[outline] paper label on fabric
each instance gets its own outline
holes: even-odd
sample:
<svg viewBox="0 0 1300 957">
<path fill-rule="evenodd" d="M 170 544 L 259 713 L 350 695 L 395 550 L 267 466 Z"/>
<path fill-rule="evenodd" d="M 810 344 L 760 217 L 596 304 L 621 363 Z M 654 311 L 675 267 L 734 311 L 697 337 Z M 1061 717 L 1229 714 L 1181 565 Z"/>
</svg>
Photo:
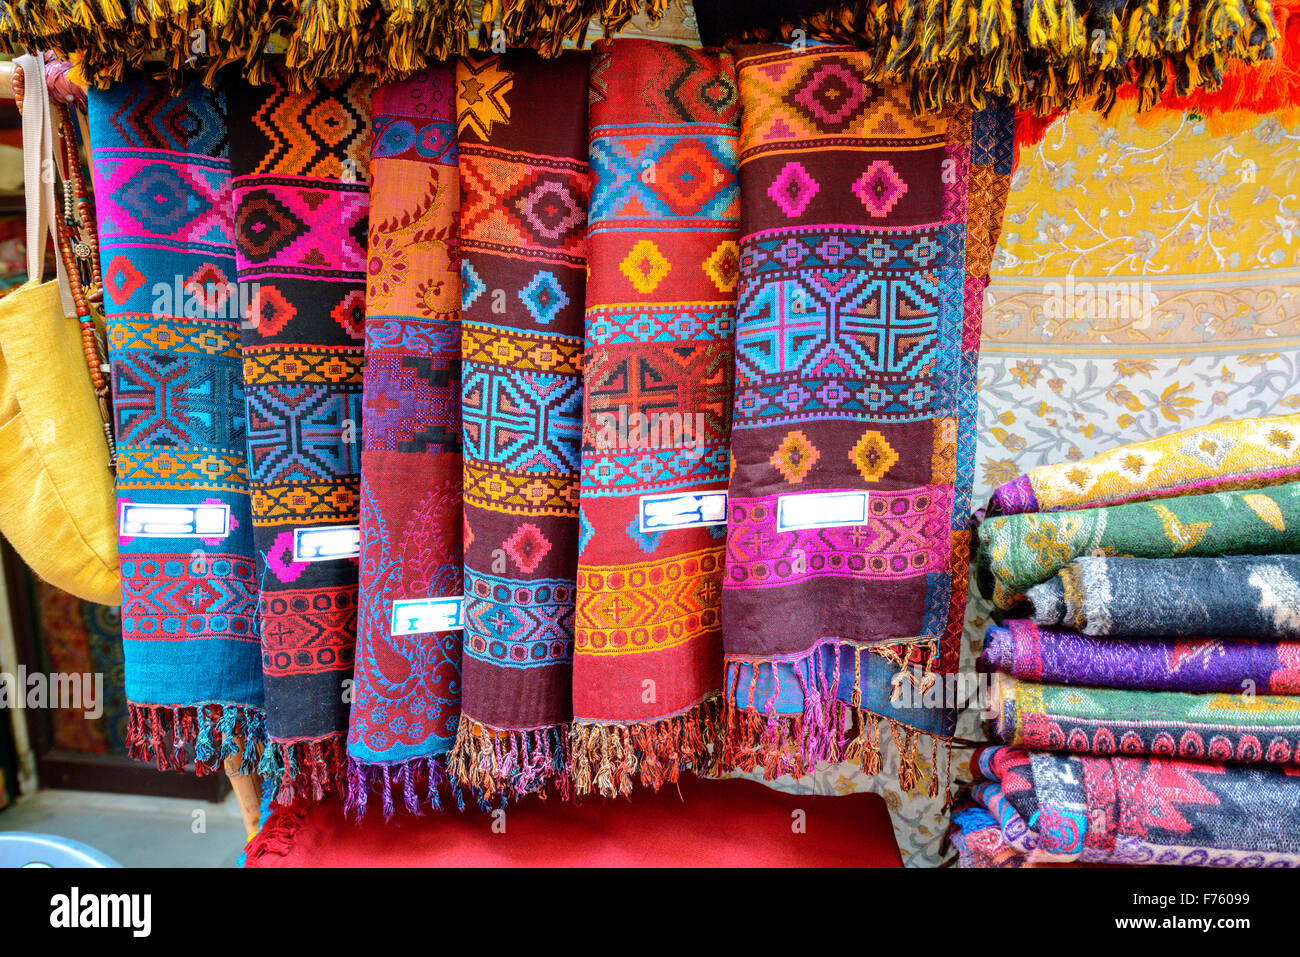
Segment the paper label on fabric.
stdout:
<svg viewBox="0 0 1300 957">
<path fill-rule="evenodd" d="M 397 600 L 393 603 L 391 633 L 396 636 L 463 630 L 463 596 L 437 598 Z"/>
<path fill-rule="evenodd" d="M 191 506 L 170 504 L 155 504 L 123 502 L 119 511 L 119 534 L 123 537 L 195 538 L 208 540 L 225 538 L 230 533 L 230 507 L 217 502 Z"/>
<path fill-rule="evenodd" d="M 783 531 L 863 525 L 868 521 L 868 491 L 836 491 L 785 495 L 778 497 L 777 520 L 778 531 Z"/>
<path fill-rule="evenodd" d="M 644 495 L 639 498 L 639 526 L 642 533 L 727 524 L 728 494 L 724 491 L 711 492 Z"/>
<path fill-rule="evenodd" d="M 293 560 L 299 562 L 318 562 L 358 557 L 360 553 L 360 525 L 338 525 L 295 529 L 293 543 Z"/>
</svg>

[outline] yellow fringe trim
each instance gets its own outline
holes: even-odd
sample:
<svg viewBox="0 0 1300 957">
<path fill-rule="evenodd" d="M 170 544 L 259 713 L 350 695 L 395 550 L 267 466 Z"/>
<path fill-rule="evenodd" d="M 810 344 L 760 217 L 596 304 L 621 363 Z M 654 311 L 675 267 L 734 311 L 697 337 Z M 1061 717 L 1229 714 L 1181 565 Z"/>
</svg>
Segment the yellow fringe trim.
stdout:
<svg viewBox="0 0 1300 957">
<path fill-rule="evenodd" d="M 652 22 L 662 17 L 670 0 L 485 0 L 476 19 L 472 0 L 139 0 L 132 8 L 127 0 L 0 0 L 0 48 L 12 52 L 49 50 L 77 64 L 80 75 L 101 88 L 122 77 L 129 66 L 156 66 L 177 88 L 198 78 L 210 85 L 217 72 L 233 63 L 254 83 L 265 81 L 269 57 L 284 54 L 295 87 L 302 90 L 319 82 L 366 73 L 383 82 L 405 77 L 433 63 L 466 54 L 472 48 L 534 48 L 546 57 L 558 55 L 566 41 L 584 42 L 592 20 L 598 21 L 608 38 L 621 29 L 643 9 Z"/>
<path fill-rule="evenodd" d="M 847 0 L 839 8 L 796 24 L 792 22 L 739 38 L 751 42 L 790 41 L 799 37 L 852 45 L 873 54 L 871 78 L 879 82 L 911 82 L 913 108 L 918 112 L 934 112 L 958 102 L 980 109 L 991 94 L 1003 97 L 1012 105 L 1044 116 L 1078 106 L 1110 110 L 1120 86 L 1132 82 L 1139 88 L 1138 110 L 1146 110 L 1161 98 L 1172 79 L 1176 95 L 1219 88 L 1230 59 L 1252 64 L 1272 60 L 1279 35 L 1268 0 L 1132 0 L 1105 20 L 1076 0 Z"/>
<path fill-rule="evenodd" d="M 990 94 L 1042 115 L 1084 104 L 1110 110 L 1118 86 L 1131 81 L 1139 89 L 1139 111 L 1158 101 L 1172 80 L 1176 95 L 1219 88 L 1229 59 L 1250 64 L 1272 59 L 1278 34 L 1269 0 L 1131 0 L 1104 20 L 1078 0 L 846 0 L 837 10 L 743 39 L 790 40 L 799 29 L 804 37 L 851 44 L 872 54 L 872 78 L 880 82 L 911 82 L 913 107 L 929 113 L 958 102 L 979 108 Z M 198 77 L 210 83 L 219 69 L 236 64 L 254 83 L 265 79 L 268 57 L 283 53 L 298 89 L 364 72 L 383 82 L 406 76 L 432 63 L 477 49 L 532 48 L 547 56 L 557 55 L 566 42 L 584 43 L 593 20 L 611 37 L 643 9 L 653 21 L 663 15 L 670 0 L 483 0 L 477 19 L 468 0 L 138 0 L 133 7 L 124 0 L 0 0 L 0 45 L 13 52 L 48 49 L 79 64 L 81 74 L 100 87 L 120 78 L 129 66 L 162 56 L 161 70 L 178 86 Z"/>
</svg>

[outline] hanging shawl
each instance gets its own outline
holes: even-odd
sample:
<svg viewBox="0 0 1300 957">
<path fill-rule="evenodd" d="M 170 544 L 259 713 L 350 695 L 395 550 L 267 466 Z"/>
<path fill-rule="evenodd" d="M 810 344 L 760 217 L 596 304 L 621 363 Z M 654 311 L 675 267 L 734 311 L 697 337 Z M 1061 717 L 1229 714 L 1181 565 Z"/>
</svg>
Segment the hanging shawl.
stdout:
<svg viewBox="0 0 1300 957">
<path fill-rule="evenodd" d="M 568 790 L 568 726 L 572 716 L 571 671 L 578 536 L 578 479 L 582 392 L 582 308 L 586 261 L 585 231 L 591 180 L 586 155 L 587 54 L 568 54 L 548 63 L 526 53 L 458 63 L 456 103 L 460 154 L 462 267 L 465 611 L 462 717 L 449 769 L 484 802 L 543 789 L 553 781 L 563 794 Z"/>
<path fill-rule="evenodd" d="M 1118 635 L 1138 637 L 1193 637 L 1212 633 L 1223 638 L 1270 639 L 1300 639 L 1300 554 L 1254 557 L 1156 559 L 1084 557 L 1071 562 L 1058 575 L 1026 592 L 1035 624 L 1078 630 L 1090 635 Z"/>
<path fill-rule="evenodd" d="M 1083 757 L 1027 752 L 1016 748 L 996 747 L 982 750 L 972 763 L 980 779 L 971 794 L 998 821 L 1009 844 L 1034 862 L 1065 862 L 1216 867 L 1300 867 L 1300 776 L 1287 770 L 1165 758 Z"/>
<path fill-rule="evenodd" d="M 1116 753 L 1160 755 L 1247 763 L 1300 764 L 1300 696 L 1256 694 L 1244 681 L 1232 692 L 1214 694 L 1080 687 L 1035 682 L 995 673 L 990 704 L 995 734 L 1006 743 L 1029 749 L 1104 755 Z"/>
<path fill-rule="evenodd" d="M 408 811 L 417 811 L 420 785 L 437 806 L 443 758 L 455 740 L 460 688 L 462 565 L 459 279 L 455 245 L 459 190 L 454 114 L 454 68 L 447 64 L 374 91 L 363 404 L 360 591 L 353 701 L 349 721 L 349 805 L 363 815 L 369 791 L 377 783 L 386 814 L 392 814 L 392 784 L 400 785 Z"/>
<path fill-rule="evenodd" d="M 1225 490 L 1258 488 L 1300 479 L 1300 413 L 1222 422 L 1123 445 L 1086 460 L 1038 467 L 995 489 L 985 510 L 988 516 L 1087 508 Z"/>
<path fill-rule="evenodd" d="M 721 655 L 720 597 L 725 533 L 735 294 L 740 203 L 736 172 L 738 103 L 731 57 L 650 41 L 627 40 L 598 45 L 592 69 L 590 154 L 595 180 L 591 207 L 584 367 L 585 389 L 573 746 L 574 778 L 580 793 L 627 794 L 638 771 L 642 783 L 655 789 L 687 768 L 705 769 L 720 713 Z"/>
<path fill-rule="evenodd" d="M 237 289 L 232 235 L 225 82 L 210 90 L 193 83 L 175 98 L 156 82 L 135 73 L 106 91 L 91 91 L 89 104 L 92 156 L 118 447 L 118 507 L 123 598 L 122 629 L 129 714 L 128 747 L 133 757 L 180 769 L 191 759 L 200 773 L 217 768 L 228 754 L 242 753 L 242 771 L 250 774 L 264 733 L 254 551 L 246 458 L 244 392 L 240 375 L 239 324 L 248 304 L 247 289 Z"/>
<path fill-rule="evenodd" d="M 1000 609 L 1013 608 L 1026 588 L 1044 581 L 1079 556 L 1102 554 L 1149 558 L 1208 557 L 1227 555 L 1300 552 L 1300 482 L 1255 491 L 1219 492 L 1085 510 L 999 516 L 980 523 L 976 579 L 982 592 Z"/>
<path fill-rule="evenodd" d="M 945 739 L 953 733 L 952 709 L 892 706 L 891 690 L 904 691 L 911 661 L 923 666 L 922 687 L 956 668 L 967 589 L 969 541 L 967 526 L 974 449 L 976 368 L 983 292 L 1008 190 L 1012 116 L 1003 106 L 913 118 L 904 89 L 865 83 L 870 56 L 844 47 L 771 47 L 743 47 L 736 60 L 743 109 L 739 182 L 744 196 L 736 343 L 736 386 L 723 616 L 727 668 L 727 764 L 746 769 L 762 766 L 767 776 L 805 773 L 824 761 L 861 760 L 872 773 L 879 768 L 879 716 L 886 716 L 902 753 L 901 784 L 914 786 L 918 730 Z"/>
<path fill-rule="evenodd" d="M 357 615 L 362 338 L 364 311 L 369 149 L 369 88 L 363 81 L 324 85 L 307 94 L 286 93 L 282 75 L 261 87 L 239 84 L 231 92 L 230 113 L 236 254 L 240 280 L 256 289 L 241 341 L 248 409 L 248 445 L 261 600 L 263 666 L 269 743 L 259 770 L 273 782 L 283 803 L 301 789 L 319 801 L 327 790 L 343 789 L 346 732 Z"/>
<path fill-rule="evenodd" d="M 1030 621 L 1010 620 L 1001 627 L 989 627 L 981 659 L 982 667 L 1024 679 L 1062 684 L 1159 691 L 1239 693 L 1246 689 L 1264 695 L 1300 695 L 1300 642 L 1233 640 L 1213 638 L 1187 638 L 1117 639 L 1042 629 Z"/>
</svg>

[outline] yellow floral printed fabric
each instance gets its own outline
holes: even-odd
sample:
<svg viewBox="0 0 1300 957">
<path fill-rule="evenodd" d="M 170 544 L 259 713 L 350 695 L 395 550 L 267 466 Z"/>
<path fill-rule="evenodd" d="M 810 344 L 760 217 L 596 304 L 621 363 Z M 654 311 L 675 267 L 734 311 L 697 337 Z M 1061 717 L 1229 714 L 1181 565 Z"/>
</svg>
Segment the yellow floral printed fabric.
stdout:
<svg viewBox="0 0 1300 957">
<path fill-rule="evenodd" d="M 981 439 L 976 498 L 1033 467 L 1077 461 L 1118 446 L 1216 422 L 1300 411 L 1300 230 L 1300 126 L 1286 127 L 1266 117 L 1240 136 L 1213 136 L 1196 119 L 1174 115 L 1147 129 L 1130 117 L 1104 119 L 1094 114 L 1073 114 L 1051 128 L 1041 145 L 1024 153 L 1013 183 L 1002 243 L 995 258 L 986 309 L 980 379 Z"/>
</svg>

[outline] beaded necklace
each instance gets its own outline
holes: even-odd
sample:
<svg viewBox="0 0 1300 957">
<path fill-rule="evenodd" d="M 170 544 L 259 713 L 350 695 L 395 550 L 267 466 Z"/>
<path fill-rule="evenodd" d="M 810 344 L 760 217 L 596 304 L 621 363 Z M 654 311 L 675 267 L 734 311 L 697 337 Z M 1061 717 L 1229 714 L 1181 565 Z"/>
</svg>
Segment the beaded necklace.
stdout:
<svg viewBox="0 0 1300 957">
<path fill-rule="evenodd" d="M 66 103 L 52 103 L 58 112 L 60 148 L 57 155 L 63 194 L 63 216 L 56 219 L 57 248 L 64 265 L 77 315 L 85 359 L 99 408 L 102 426 L 108 448 L 109 469 L 116 475 L 116 447 L 113 433 L 109 379 L 110 367 L 106 359 L 106 347 L 99 334 L 103 322 L 102 307 L 102 285 L 98 252 L 98 241 L 74 123 Z M 21 113 L 25 84 L 22 68 L 15 68 L 12 83 L 15 100 Z M 83 283 L 83 271 L 89 282 L 89 291 Z"/>
</svg>

